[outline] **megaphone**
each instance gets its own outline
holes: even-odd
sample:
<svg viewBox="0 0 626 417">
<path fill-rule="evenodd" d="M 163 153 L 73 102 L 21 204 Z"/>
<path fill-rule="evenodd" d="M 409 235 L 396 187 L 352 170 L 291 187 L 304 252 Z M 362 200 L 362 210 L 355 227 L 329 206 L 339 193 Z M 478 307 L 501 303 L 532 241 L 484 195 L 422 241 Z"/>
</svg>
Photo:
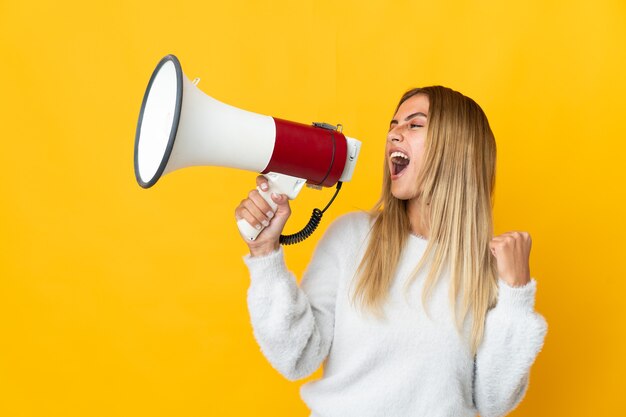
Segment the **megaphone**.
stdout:
<svg viewBox="0 0 626 417">
<path fill-rule="evenodd" d="M 241 169 L 263 174 L 268 178 L 269 191 L 258 190 L 275 211 L 277 206 L 270 197 L 271 193 L 286 194 L 289 199 L 294 199 L 305 183 L 317 187 L 330 187 L 351 180 L 361 145 L 359 140 L 345 136 L 337 127 L 324 123 L 307 125 L 250 112 L 223 103 L 207 95 L 197 88 L 197 79 L 192 82 L 183 73 L 179 60 L 173 55 L 166 55 L 158 64 L 153 72 L 144 95 L 136 130 L 134 153 L 134 168 L 137 181 L 142 188 L 152 187 L 164 174 L 189 166 L 220 166 Z M 243 219 L 237 223 L 242 235 L 253 241 L 263 229 L 255 229 Z"/>
</svg>

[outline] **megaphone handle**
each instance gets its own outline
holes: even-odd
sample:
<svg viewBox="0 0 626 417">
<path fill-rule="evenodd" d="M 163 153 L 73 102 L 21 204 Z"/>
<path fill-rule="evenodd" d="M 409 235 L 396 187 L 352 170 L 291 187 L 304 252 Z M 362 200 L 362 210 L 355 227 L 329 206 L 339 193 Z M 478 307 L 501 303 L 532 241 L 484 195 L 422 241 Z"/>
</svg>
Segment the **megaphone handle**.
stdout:
<svg viewBox="0 0 626 417">
<path fill-rule="evenodd" d="M 284 194 L 291 200 L 295 199 L 295 198 L 302 188 L 306 181 L 305 179 L 290 176 L 271 172 L 263 175 L 267 178 L 269 187 L 267 191 L 262 191 L 259 186 L 257 189 L 262 197 L 270 206 L 275 213 L 277 205 L 271 198 L 271 193 Z M 257 229 L 251 225 L 244 219 L 241 219 L 236 222 L 239 230 L 244 237 L 250 241 L 254 241 L 262 231 L 264 228 L 262 225 Z"/>
</svg>

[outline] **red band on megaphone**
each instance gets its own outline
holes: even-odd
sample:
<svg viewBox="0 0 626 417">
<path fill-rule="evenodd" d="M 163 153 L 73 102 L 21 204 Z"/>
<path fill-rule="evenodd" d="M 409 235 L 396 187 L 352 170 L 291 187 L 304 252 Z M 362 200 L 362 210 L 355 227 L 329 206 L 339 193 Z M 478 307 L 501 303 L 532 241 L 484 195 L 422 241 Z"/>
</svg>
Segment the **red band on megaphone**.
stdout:
<svg viewBox="0 0 626 417">
<path fill-rule="evenodd" d="M 344 135 L 340 132 L 274 118 L 276 129 L 276 138 L 272 156 L 268 165 L 262 173 L 275 172 L 306 179 L 309 183 L 329 187 L 336 184 L 344 170 L 347 154 L 347 142 Z"/>
</svg>

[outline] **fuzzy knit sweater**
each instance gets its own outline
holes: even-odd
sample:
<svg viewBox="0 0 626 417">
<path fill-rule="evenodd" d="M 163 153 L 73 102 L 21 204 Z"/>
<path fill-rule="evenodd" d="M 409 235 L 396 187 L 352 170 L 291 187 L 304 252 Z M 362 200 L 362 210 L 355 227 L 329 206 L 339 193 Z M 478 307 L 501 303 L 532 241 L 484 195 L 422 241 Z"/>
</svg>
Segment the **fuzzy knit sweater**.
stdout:
<svg viewBox="0 0 626 417">
<path fill-rule="evenodd" d="M 285 266 L 282 248 L 264 257 L 243 257 L 252 277 L 248 293 L 248 306 L 254 335 L 263 353 L 275 369 L 291 381 L 307 377 L 324 364 L 323 377 L 301 386 L 302 399 L 310 409 L 312 417 L 413 417 L 474 417 L 478 413 L 483 417 L 503 416 L 517 406 L 526 393 L 531 366 L 542 347 L 547 328 L 546 320 L 534 310 L 536 283 L 534 278 L 523 287 L 511 287 L 499 278 L 499 296 L 497 305 L 487 313 L 483 340 L 475 357 L 471 356 L 468 341 L 470 319 L 465 322 L 461 335 L 456 329 L 448 296 L 449 274 L 442 275 L 427 301 L 428 317 L 421 303 L 421 292 L 426 273 L 420 273 L 406 292 L 402 285 L 414 270 L 426 247 L 427 241 L 411 235 L 399 263 L 381 318 L 354 306 L 350 299 L 356 269 L 367 245 L 371 224 L 368 214 L 358 212 L 345 215 L 333 223 L 320 241 L 300 285 Z"/>
</svg>

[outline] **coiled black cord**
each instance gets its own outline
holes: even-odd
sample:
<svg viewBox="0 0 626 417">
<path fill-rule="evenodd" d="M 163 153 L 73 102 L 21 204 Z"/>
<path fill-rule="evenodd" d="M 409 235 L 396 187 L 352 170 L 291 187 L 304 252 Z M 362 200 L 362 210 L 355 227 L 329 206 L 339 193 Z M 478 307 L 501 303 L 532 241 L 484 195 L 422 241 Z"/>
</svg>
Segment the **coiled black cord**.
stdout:
<svg viewBox="0 0 626 417">
<path fill-rule="evenodd" d="M 310 220 L 303 229 L 296 233 L 288 235 L 281 235 L 278 242 L 283 245 L 290 245 L 299 243 L 310 237 L 317 228 L 322 218 L 324 212 L 328 209 L 335 199 L 343 183 L 338 181 L 335 193 L 329 202 L 323 210 L 316 208 L 313 211 Z"/>
</svg>

